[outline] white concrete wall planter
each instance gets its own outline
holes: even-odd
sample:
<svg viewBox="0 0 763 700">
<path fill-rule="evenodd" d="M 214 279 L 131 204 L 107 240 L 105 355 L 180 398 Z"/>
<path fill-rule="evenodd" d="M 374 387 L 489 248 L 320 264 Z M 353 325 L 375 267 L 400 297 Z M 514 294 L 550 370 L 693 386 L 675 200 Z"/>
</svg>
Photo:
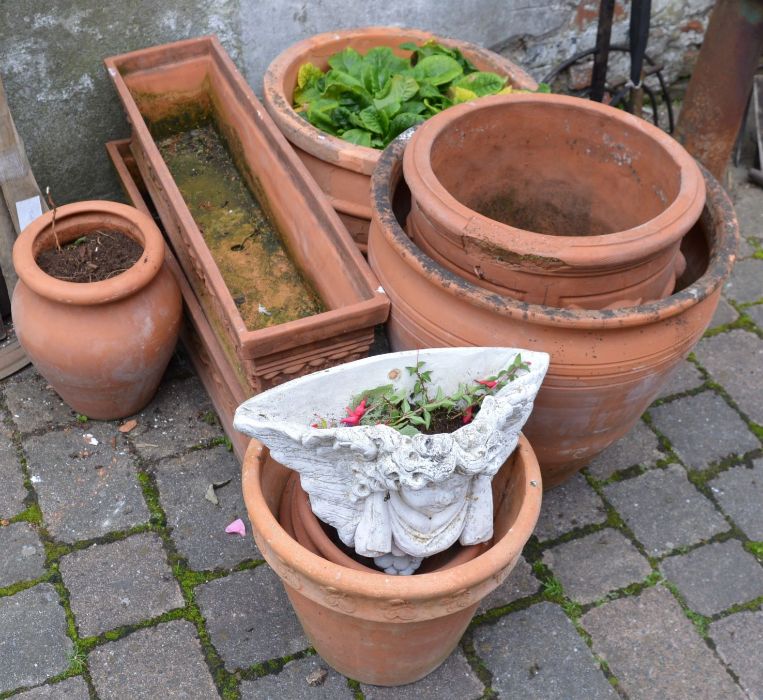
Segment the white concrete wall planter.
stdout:
<svg viewBox="0 0 763 700">
<path fill-rule="evenodd" d="M 396 557 L 394 568 L 403 573 L 412 573 L 423 558 L 447 549 L 456 541 L 466 545 L 488 541 L 493 535 L 491 479 L 517 446 L 519 434 L 532 409 L 533 402 L 548 367 L 548 354 L 510 348 L 467 347 L 408 351 L 367 358 L 299 378 L 246 400 L 235 413 L 234 427 L 266 444 L 275 460 L 300 473 L 302 486 L 309 495 L 314 515 L 336 528 L 342 541 L 363 556 L 372 557 L 391 574 L 391 557 Z M 431 387 L 441 387 L 447 395 L 456 391 L 460 383 L 469 383 L 497 373 L 512 362 L 518 352 L 531 368 L 492 396 L 486 397 L 473 421 L 451 433 L 407 436 L 385 425 L 327 428 L 312 428 L 317 416 L 341 418 L 351 397 L 380 385 L 412 386 L 413 379 L 404 368 L 422 360 L 432 372 Z"/>
</svg>

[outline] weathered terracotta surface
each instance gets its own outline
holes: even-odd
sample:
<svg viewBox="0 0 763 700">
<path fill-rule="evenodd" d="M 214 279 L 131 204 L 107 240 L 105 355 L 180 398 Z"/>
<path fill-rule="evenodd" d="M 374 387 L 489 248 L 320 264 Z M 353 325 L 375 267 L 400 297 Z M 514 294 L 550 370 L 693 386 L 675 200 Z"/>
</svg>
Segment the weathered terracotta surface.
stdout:
<svg viewBox="0 0 763 700">
<path fill-rule="evenodd" d="M 380 685 L 400 685 L 418 680 L 441 664 L 457 644 L 481 599 L 507 577 L 536 523 L 541 501 L 540 473 L 532 450 L 526 438 L 520 438 L 519 447 L 494 479 L 495 531 L 494 544 L 479 556 L 459 566 L 433 573 L 410 576 L 391 576 L 346 568 L 320 557 L 298 544 L 277 521 L 276 512 L 291 472 L 270 458 L 267 449 L 254 439 L 247 452 L 242 471 L 244 497 L 258 547 L 282 581 L 308 638 L 322 658 L 343 674 L 360 681 Z"/>
<path fill-rule="evenodd" d="M 661 301 L 634 307 L 603 311 L 585 310 L 577 311 L 524 303 L 477 286 L 440 266 L 413 244 L 400 225 L 409 213 L 410 193 L 402 181 L 403 138 L 386 149 L 372 183 L 375 209 L 369 239 L 369 260 L 394 305 L 386 328 L 393 350 L 430 347 L 476 345 L 514 345 L 549 352 L 551 364 L 524 432 L 536 450 L 547 489 L 565 480 L 629 430 L 701 336 L 717 305 L 721 288 L 735 261 L 739 227 L 731 203 L 721 186 L 706 172 L 707 202 L 698 223 L 681 243 L 688 266 L 673 295 Z"/>
<path fill-rule="evenodd" d="M 704 180 L 694 159 L 671 137 L 654 126 L 623 111 L 581 98 L 543 94 L 498 95 L 453 107 L 431 118 L 417 129 L 404 155 L 404 177 L 413 198 L 406 228 L 412 239 L 429 257 L 478 286 L 527 302 L 571 308 L 603 309 L 637 305 L 669 296 L 685 266 L 679 243 L 700 216 L 705 200 Z"/>
<path fill-rule="evenodd" d="M 293 145 L 296 151 L 327 196 L 361 249 L 366 249 L 369 222 L 371 217 L 370 196 L 370 177 L 382 151 L 353 144 L 319 130 L 297 114 L 292 105 L 298 70 L 307 61 L 326 71 L 330 56 L 350 46 L 363 54 L 376 46 L 389 46 L 400 56 L 407 57 L 410 52 L 399 49 L 400 44 L 407 42 L 422 43 L 433 38 L 442 43 L 459 49 L 477 68 L 508 76 L 511 84 L 519 88 L 535 89 L 538 85 L 528 74 L 508 59 L 476 45 L 414 29 L 391 27 L 366 27 L 319 34 L 299 42 L 282 52 L 269 66 L 264 78 L 264 104 L 277 125 Z"/>
<path fill-rule="evenodd" d="M 383 321 L 388 313 L 388 299 L 376 290 L 378 283 L 326 199 L 262 107 L 215 37 L 204 37 L 142 50 L 105 60 L 133 128 L 132 152 L 179 262 L 207 318 L 241 383 L 256 392 L 300 375 L 366 355 L 373 339 L 373 326 Z M 197 225 L 155 143 L 148 126 L 191 118 L 198 105 L 207 105 L 213 112 L 217 127 L 225 135 L 240 172 L 276 222 L 291 257 L 321 299 L 327 311 L 255 331 L 247 328 Z"/>
<path fill-rule="evenodd" d="M 231 442 L 239 461 L 243 461 L 244 454 L 250 440 L 232 427 L 233 414 L 238 405 L 252 394 L 252 388 L 241 382 L 210 325 L 195 295 L 171 250 L 165 244 L 165 264 L 173 274 L 179 286 L 182 295 L 184 312 L 180 335 L 195 370 L 212 401 L 223 428 Z M 131 152 L 129 139 L 106 143 L 106 148 L 128 200 L 134 207 L 150 216 L 156 215 L 151 210 L 145 187 Z"/>
<path fill-rule="evenodd" d="M 53 212 L 48 212 L 27 226 L 14 245 L 13 260 L 19 281 L 14 291 L 12 305 L 16 333 L 22 346 L 38 370 L 68 405 L 80 413 L 96 419 L 116 419 L 136 413 L 152 399 L 174 349 L 180 327 L 181 297 L 177 284 L 164 262 L 164 243 L 158 229 L 149 216 L 123 204 L 101 201 L 87 201 L 60 207 L 55 211 L 55 232 L 62 245 L 96 230 L 114 230 L 122 232 L 143 246 L 144 250 L 138 262 L 126 271 L 107 280 L 90 283 L 77 283 L 56 279 L 41 270 L 35 260 L 40 251 L 54 247 L 55 241 L 52 229 Z"/>
<path fill-rule="evenodd" d="M 333 563 L 356 570 L 383 575 L 379 569 L 372 566 L 373 560 L 365 558 L 366 564 L 352 557 L 329 537 L 318 519 L 312 511 L 309 498 L 301 486 L 298 474 L 294 473 L 287 483 L 280 503 L 278 517 L 280 525 L 301 545 L 313 553 L 324 558 Z M 470 546 L 453 545 L 450 549 L 427 558 L 417 571 L 416 575 L 451 568 L 472 560 L 488 548 L 492 541 Z"/>
</svg>

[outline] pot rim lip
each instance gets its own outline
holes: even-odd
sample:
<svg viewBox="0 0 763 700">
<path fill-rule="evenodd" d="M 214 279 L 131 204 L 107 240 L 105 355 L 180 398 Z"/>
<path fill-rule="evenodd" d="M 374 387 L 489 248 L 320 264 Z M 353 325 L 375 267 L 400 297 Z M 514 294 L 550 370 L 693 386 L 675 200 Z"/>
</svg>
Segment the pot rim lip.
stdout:
<svg viewBox="0 0 763 700">
<path fill-rule="evenodd" d="M 142 245 L 144 249 L 138 261 L 124 272 L 103 281 L 79 283 L 62 280 L 45 273 L 36 262 L 34 246 L 39 237 L 51 231 L 54 211 L 50 210 L 34 220 L 20 234 L 13 247 L 13 262 L 19 279 L 38 295 L 59 303 L 82 306 L 87 306 L 108 303 L 127 297 L 144 287 L 157 275 L 164 261 L 165 244 L 161 233 L 151 217 L 135 208 L 121 203 L 102 200 L 87 200 L 57 207 L 55 211 L 56 226 L 66 227 L 76 224 L 78 219 L 99 215 L 110 220 L 102 226 L 93 226 L 93 230 L 100 228 L 113 228 L 127 234 Z"/>
<path fill-rule="evenodd" d="M 403 166 L 406 182 L 415 186 L 415 200 L 424 215 L 438 227 L 456 231 L 462 236 L 482 239 L 493 245 L 507 249 L 506 241 L 511 240 L 510 251 L 525 255 L 539 255 L 557 259 L 574 266 L 593 265 L 604 256 L 608 265 L 646 258 L 680 240 L 700 216 L 705 203 L 706 189 L 701 170 L 692 156 L 674 139 L 657 127 L 628 113 L 600 103 L 572 96 L 536 93 L 525 93 L 489 96 L 454 106 L 430 118 L 417 129 L 405 152 Z M 594 117 L 605 117 L 613 120 L 657 143 L 661 150 L 678 168 L 680 181 L 678 193 L 660 214 L 636 226 L 602 235 L 556 236 L 519 228 L 496 221 L 464 205 L 443 186 L 431 167 L 431 152 L 437 140 L 475 112 L 511 109 L 513 105 L 527 104 Z"/>
<path fill-rule="evenodd" d="M 348 43 L 354 39 L 369 34 L 391 37 L 399 36 L 401 41 L 434 39 L 445 42 L 482 59 L 487 63 L 495 63 L 497 57 L 501 60 L 501 66 L 513 84 L 525 89 L 535 89 L 538 83 L 521 68 L 509 59 L 476 44 L 437 33 L 415 28 L 379 25 L 350 28 L 313 35 L 289 46 L 270 63 L 263 77 L 263 100 L 269 113 L 290 142 L 309 154 L 334 164 L 341 163 L 344 167 L 366 175 L 371 175 L 381 155 L 382 150 L 350 143 L 320 130 L 301 117 L 292 106 L 283 85 L 283 80 L 287 70 L 304 56 L 311 47 L 331 42 L 344 41 Z"/>
<path fill-rule="evenodd" d="M 717 290 L 729 274 L 735 261 L 739 235 L 737 219 L 729 196 L 710 172 L 698 163 L 705 182 L 707 193 L 705 208 L 715 221 L 714 227 L 718 234 L 710 248 L 708 266 L 704 273 L 686 288 L 666 298 L 638 306 L 599 310 L 575 310 L 517 301 L 477 286 L 448 270 L 422 252 L 409 238 L 395 216 L 391 203 L 390 190 L 397 187 L 403 178 L 402 168 L 403 152 L 416 127 L 413 127 L 402 134 L 385 149 L 371 181 L 373 215 L 369 239 L 369 260 L 373 261 L 373 242 L 374 232 L 384 237 L 406 265 L 425 278 L 436 278 L 443 289 L 450 295 L 468 298 L 472 304 L 503 316 L 548 326 L 559 326 L 578 330 L 591 329 L 616 329 L 655 323 L 677 315 L 696 305 Z"/>
<path fill-rule="evenodd" d="M 434 598 L 451 596 L 455 590 L 474 588 L 504 569 L 514 561 L 531 535 L 540 512 L 542 493 L 541 473 L 537 459 L 526 437 L 520 433 L 517 449 L 522 458 L 518 461 L 522 466 L 526 495 L 517 514 L 517 518 L 503 537 L 474 559 L 449 569 L 413 576 L 398 576 L 354 570 L 333 563 L 309 551 L 286 533 L 265 502 L 259 482 L 262 466 L 269 453 L 266 447 L 256 439 L 252 439 L 242 466 L 242 487 L 249 517 L 253 528 L 259 532 L 280 562 L 319 586 L 337 588 L 343 593 L 362 598 L 374 598 L 391 602 L 398 600 L 417 602 Z"/>
</svg>

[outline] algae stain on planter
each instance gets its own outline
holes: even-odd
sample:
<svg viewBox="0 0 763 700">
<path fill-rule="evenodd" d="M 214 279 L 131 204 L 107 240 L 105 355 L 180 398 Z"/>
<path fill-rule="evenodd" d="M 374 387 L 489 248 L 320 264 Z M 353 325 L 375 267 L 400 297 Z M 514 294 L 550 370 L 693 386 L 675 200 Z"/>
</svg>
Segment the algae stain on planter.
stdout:
<svg viewBox="0 0 763 700">
<path fill-rule="evenodd" d="M 263 205 L 248 188 L 212 119 L 208 117 L 192 121 L 174 117 L 180 129 L 168 129 L 168 121 L 156 126 L 156 132 L 165 134 L 156 144 L 197 224 L 248 329 L 254 330 L 317 314 L 324 310 L 321 300 L 289 257 L 277 228 Z"/>
</svg>

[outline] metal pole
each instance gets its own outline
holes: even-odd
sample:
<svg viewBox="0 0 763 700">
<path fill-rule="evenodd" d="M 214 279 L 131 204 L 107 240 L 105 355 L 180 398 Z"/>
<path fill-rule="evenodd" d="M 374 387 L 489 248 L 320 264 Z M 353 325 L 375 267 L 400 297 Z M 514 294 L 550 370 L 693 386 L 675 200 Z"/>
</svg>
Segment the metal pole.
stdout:
<svg viewBox="0 0 763 700">
<path fill-rule="evenodd" d="M 600 5 L 597 29 L 596 48 L 592 73 L 590 99 L 601 102 L 604 96 L 613 17 L 615 4 L 615 0 L 601 0 Z"/>
<path fill-rule="evenodd" d="M 699 57 L 690 81 L 678 121 L 675 136 L 717 179 L 722 180 L 742 121 L 763 45 L 763 0 L 718 0 L 711 16 Z"/>
</svg>

